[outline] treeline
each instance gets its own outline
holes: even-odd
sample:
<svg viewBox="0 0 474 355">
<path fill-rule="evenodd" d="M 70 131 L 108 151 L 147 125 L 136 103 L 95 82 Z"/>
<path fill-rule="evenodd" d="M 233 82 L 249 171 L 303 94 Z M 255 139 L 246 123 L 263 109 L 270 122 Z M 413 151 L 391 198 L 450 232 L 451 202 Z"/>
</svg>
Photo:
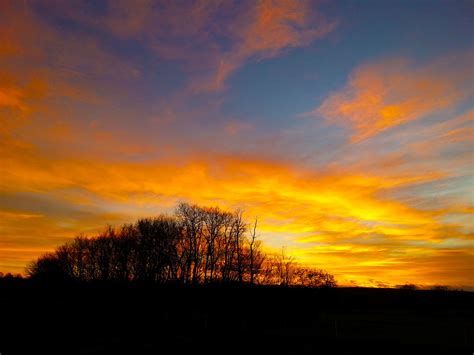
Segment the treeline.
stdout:
<svg viewBox="0 0 474 355">
<path fill-rule="evenodd" d="M 55 252 L 44 255 L 29 265 L 27 271 L 30 277 L 37 278 L 72 279 L 83 281 L 143 281 L 163 284 L 168 283 L 201 284 L 225 282 L 280 285 L 299 285 L 311 287 L 335 287 L 336 282 L 333 276 L 325 271 L 301 267 L 291 258 L 282 253 L 275 255 L 265 254 L 256 234 L 257 220 L 250 225 L 243 220 L 242 213 L 224 211 L 216 207 L 209 208 L 183 203 L 177 207 L 173 216 L 162 215 L 156 218 L 139 219 L 135 224 L 127 224 L 117 229 L 109 227 L 103 232 L 93 238 L 79 237 L 57 248 Z"/>
</svg>

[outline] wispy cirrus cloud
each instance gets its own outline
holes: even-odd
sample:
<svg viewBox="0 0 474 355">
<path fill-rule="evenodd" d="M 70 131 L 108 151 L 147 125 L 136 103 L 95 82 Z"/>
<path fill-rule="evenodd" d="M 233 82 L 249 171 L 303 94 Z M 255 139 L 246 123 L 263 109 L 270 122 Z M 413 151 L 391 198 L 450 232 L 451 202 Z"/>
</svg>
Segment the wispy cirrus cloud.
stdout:
<svg viewBox="0 0 474 355">
<path fill-rule="evenodd" d="M 189 78 L 187 90 L 193 93 L 217 92 L 225 88 L 226 80 L 238 69 L 249 62 L 273 58 L 288 49 L 307 46 L 317 39 L 323 38 L 336 28 L 338 22 L 326 18 L 318 9 L 318 3 L 306 0 L 299 1 L 285 0 L 238 1 L 211 1 L 175 2 L 142 0 L 144 1 L 107 1 L 104 11 L 97 12 L 92 5 L 81 2 L 66 6 L 60 2 L 53 1 L 57 9 L 54 14 L 85 25 L 94 27 L 120 38 L 138 41 L 145 49 L 153 51 L 158 59 L 180 61 Z"/>
<path fill-rule="evenodd" d="M 192 91 L 218 91 L 224 89 L 226 81 L 232 73 L 249 61 L 268 59 L 276 56 L 286 49 L 307 46 L 315 40 L 323 37 L 334 30 L 337 24 L 335 21 L 329 21 L 315 8 L 314 3 L 307 1 L 270 0 L 257 2 L 251 6 L 233 23 L 229 25 L 230 30 L 228 34 L 231 40 L 230 49 L 221 51 L 215 59 L 215 64 L 208 75 L 200 78 L 192 84 Z"/>
<path fill-rule="evenodd" d="M 354 143 L 369 138 L 389 129 L 449 109 L 454 109 L 458 104 L 467 99 L 473 94 L 474 71 L 471 63 L 474 57 L 472 53 L 463 53 L 444 57 L 421 65 L 411 62 L 406 59 L 387 59 L 363 65 L 353 71 L 346 86 L 340 90 L 332 93 L 310 114 L 324 117 L 331 122 L 344 125 L 348 122 L 353 130 L 351 139 Z"/>
</svg>

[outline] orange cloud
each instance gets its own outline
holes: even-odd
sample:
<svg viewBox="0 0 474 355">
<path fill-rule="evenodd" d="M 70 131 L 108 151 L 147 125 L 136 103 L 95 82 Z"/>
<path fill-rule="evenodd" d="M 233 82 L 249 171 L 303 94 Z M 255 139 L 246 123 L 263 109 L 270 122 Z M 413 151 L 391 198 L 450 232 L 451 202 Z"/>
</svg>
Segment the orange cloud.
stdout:
<svg viewBox="0 0 474 355">
<path fill-rule="evenodd" d="M 19 80 L 12 75 L 4 73 L 0 70 L 0 138 L 2 142 L 0 146 L 8 144 L 13 145 L 20 144 L 12 136 L 13 131 L 27 124 L 31 116 L 37 108 L 38 104 L 44 96 L 47 91 L 47 86 L 42 79 L 34 77 L 27 79 Z"/>
<path fill-rule="evenodd" d="M 115 224 L 122 223 L 128 220 L 118 214 L 104 213 L 99 210 L 93 210 L 74 208 L 63 204 L 58 208 L 66 211 L 56 214 L 49 208 L 41 213 L 5 209 L 1 205 L 0 210 L 0 270 L 8 272 L 23 273 L 26 265 L 32 260 L 43 253 L 52 250 L 58 245 L 65 242 L 81 233 L 93 232 L 97 230 L 97 226 L 104 223 Z M 28 208 L 35 210 L 39 208 L 34 201 L 28 201 Z M 3 194 L 4 199 L 8 194 Z"/>
<path fill-rule="evenodd" d="M 0 108 L 5 107 L 22 111 L 27 111 L 29 105 L 26 101 L 31 100 L 43 98 L 47 90 L 47 87 L 43 80 L 37 77 L 27 78 L 29 79 L 23 78 L 22 82 L 15 76 L 10 73 L 5 72 L 4 69 L 0 72 Z"/>
<path fill-rule="evenodd" d="M 438 181 L 452 174 L 451 169 L 461 156 L 450 157 L 442 169 L 426 159 L 410 159 L 409 167 L 405 154 L 428 158 L 440 155 L 441 141 L 465 148 L 472 130 L 468 126 L 473 113 L 402 135 L 410 143 L 389 156 L 376 145 L 365 151 L 350 147 L 338 147 L 339 154 L 332 164 L 314 169 L 256 157 L 232 157 L 195 150 L 194 157 L 178 154 L 185 138 L 174 145 L 144 135 L 136 138 L 129 122 L 120 129 L 120 124 L 107 126 L 100 115 L 89 117 L 89 105 L 106 115 L 115 115 L 106 95 L 117 103 L 120 86 L 129 95 L 129 82 L 141 74 L 132 62 L 116 57 L 103 48 L 100 37 L 73 31 L 60 32 L 31 10 L 27 2 L 0 3 L 0 52 L 6 75 L 0 75 L 0 117 L 2 121 L 0 147 L 0 270 L 18 272 L 33 258 L 82 232 L 91 233 L 110 223 L 116 225 L 142 217 L 168 211 L 181 199 L 201 204 L 244 209 L 249 219 L 258 216 L 261 236 L 269 249 L 287 245 L 290 252 L 303 262 L 327 268 L 345 283 L 374 284 L 373 280 L 393 284 L 408 282 L 471 284 L 470 271 L 465 266 L 472 256 L 468 218 L 471 209 L 461 200 L 445 198 L 442 207 L 421 196 L 404 199 L 395 196 L 400 190 Z M 93 32 L 141 41 L 161 58 L 186 61 L 185 70 L 194 80 L 191 86 L 196 92 L 221 90 L 229 76 L 249 61 L 271 58 L 290 48 L 304 46 L 330 32 L 335 25 L 325 20 L 309 2 L 285 1 L 250 2 L 240 6 L 228 1 L 181 3 L 165 2 L 158 12 L 155 5 L 145 1 L 134 12 L 128 11 L 129 2 L 113 1 L 104 15 L 92 15 L 87 3 L 65 4 L 59 0 L 50 10 L 69 8 L 68 19 L 95 26 Z M 357 69 L 346 88 L 327 99 L 318 112 L 335 121 L 350 122 L 355 126 L 354 140 L 360 140 L 401 124 L 453 106 L 462 101 L 470 90 L 461 90 L 472 76 L 464 72 L 466 57 L 460 55 L 417 67 L 405 61 L 384 61 Z M 254 134 L 251 124 L 236 120 L 214 125 L 207 133 L 215 139 L 238 139 L 240 149 L 253 139 L 262 147 L 265 137 Z M 187 91 L 183 96 L 162 99 L 173 108 L 155 117 L 163 131 L 180 116 L 207 115 L 220 103 L 214 100 L 183 114 Z M 216 18 L 229 13 L 236 15 L 222 25 Z M 25 114 L 32 120 L 28 127 L 17 128 Z M 141 110 L 129 110 L 124 116 L 128 119 L 140 116 Z M 213 34 L 230 40 L 227 47 L 221 47 Z M 267 143 L 278 154 L 273 136 Z M 103 79 L 113 79 L 105 88 Z M 116 77 L 127 82 L 116 85 Z M 221 144 L 213 142 L 212 148 L 219 149 Z M 247 150 L 255 154 L 254 145 Z M 391 137 L 397 143 L 401 136 Z"/>
<path fill-rule="evenodd" d="M 35 4 L 26 2 L 4 2 L 0 17 L 0 53 L 2 57 L 2 70 L 17 77 L 46 76 L 49 81 L 61 82 L 62 86 L 57 92 L 62 92 L 66 84 L 64 79 L 79 81 L 88 78 L 121 77 L 131 79 L 138 77 L 140 72 L 131 62 L 104 49 L 101 38 L 78 31 L 59 29 L 45 17 L 41 15 L 38 9 L 49 4 L 48 12 L 54 13 L 58 10 L 80 10 L 76 7 L 82 8 L 79 3 L 65 5 L 61 2 L 49 1 L 44 3 Z"/>
<path fill-rule="evenodd" d="M 251 59 L 261 60 L 277 56 L 282 51 L 286 49 L 308 45 L 316 39 L 323 37 L 334 30 L 336 23 L 329 21 L 314 9 L 314 3 L 307 1 L 275 0 L 265 0 L 257 2 L 239 19 L 230 26 L 230 36 L 234 43 L 231 49 L 218 56 L 215 67 L 209 76 L 197 80 L 192 86 L 192 91 L 218 91 L 223 89 L 226 80 L 232 73 Z"/>
<path fill-rule="evenodd" d="M 463 238 L 463 233 L 454 225 L 443 222 L 440 217 L 444 212 L 438 209 L 421 210 L 395 200 L 381 197 L 381 192 L 435 179 L 437 175 L 419 175 L 382 177 L 358 173 L 319 172 L 271 161 L 199 154 L 196 158 L 169 157 L 165 160 L 136 163 L 112 162 L 96 158 L 46 157 L 33 150 L 6 149 L 2 157 L 0 190 L 19 201 L 24 196 L 48 196 L 48 205 L 68 206 L 82 211 L 71 212 L 70 217 L 55 214 L 62 212 L 42 212 L 41 206 L 35 211 L 35 203 L 26 203 L 14 212 L 7 210 L 3 227 L 3 255 L 12 253 L 12 248 L 27 248 L 49 249 L 80 231 L 89 231 L 102 228 L 106 220 L 115 224 L 171 209 L 177 201 L 183 200 L 206 205 L 219 205 L 224 208 L 243 208 L 248 218 L 259 217 L 260 234 L 269 248 L 277 248 L 282 245 L 288 245 L 289 251 L 305 263 L 322 265 L 346 279 L 356 279 L 360 283 L 382 270 L 386 270 L 385 276 L 377 275 L 382 281 L 398 283 L 402 273 L 413 273 L 414 264 L 408 270 L 398 254 L 400 249 L 406 253 L 410 243 L 421 242 L 428 244 L 423 250 L 435 250 L 436 246 L 451 238 Z M 4 268 L 14 264 L 17 270 L 22 264 L 7 257 L 0 266 Z M 347 269 L 347 265 L 354 265 L 359 271 L 357 276 Z M 28 236 L 24 245 L 19 241 L 18 236 Z M 396 263 L 398 272 L 397 278 L 391 270 Z"/>
<path fill-rule="evenodd" d="M 351 141 L 356 142 L 368 138 L 393 127 L 448 109 L 453 108 L 472 94 L 472 83 L 474 79 L 474 73 L 472 66 L 473 54 L 469 53 L 445 57 L 423 66 L 417 66 L 404 59 L 391 59 L 364 65 L 355 70 L 351 75 L 347 86 L 340 91 L 330 95 L 312 114 L 324 116 L 332 122 L 341 123 L 350 122 L 354 131 Z"/>
<path fill-rule="evenodd" d="M 21 110 L 24 110 L 25 108 L 21 101 L 23 94 L 20 90 L 16 89 L 14 89 L 0 88 L 0 106 L 4 106 L 17 108 Z"/>
<path fill-rule="evenodd" d="M 225 125 L 224 130 L 227 134 L 232 135 L 242 134 L 243 133 L 248 132 L 254 129 L 254 125 L 248 122 L 245 122 L 237 120 L 231 120 Z"/>
<path fill-rule="evenodd" d="M 260 60 L 277 56 L 284 50 L 308 45 L 315 40 L 325 36 L 334 30 L 336 23 L 327 19 L 316 8 L 316 4 L 310 1 L 270 0 L 235 2 L 231 1 L 153 2 L 148 0 L 132 1 L 108 1 L 103 12 L 99 13 L 88 3 L 78 2 L 71 4 L 50 0 L 48 10 L 55 16 L 106 32 L 122 39 L 133 39 L 154 52 L 161 59 L 179 60 L 183 63 L 187 73 L 191 73 L 191 81 L 187 89 L 192 93 L 211 92 L 222 90 L 228 77 L 250 60 Z M 65 51 L 59 53 L 69 61 L 83 56 L 75 56 L 76 51 L 71 51 L 66 42 Z M 9 44 L 11 40 L 5 43 L 5 51 L 11 51 L 17 47 L 17 43 Z M 88 65 L 100 65 L 105 61 L 98 59 L 88 61 Z M 91 46 L 95 43 L 89 38 L 80 42 L 85 46 Z M 48 37 L 57 35 L 48 27 Z M 39 23 L 29 19 L 23 19 L 27 23 Z M 106 71 L 112 70 L 106 64 L 102 69 Z M 29 17 L 34 17 L 34 13 L 28 9 Z M 45 54 L 40 45 L 40 53 Z M 25 43 L 29 39 L 22 37 Z M 43 39 L 38 43 L 44 43 Z"/>
<path fill-rule="evenodd" d="M 273 56 L 284 48 L 301 46 L 309 44 L 312 40 L 325 35 L 334 29 L 335 24 L 328 22 L 311 8 L 311 3 L 307 1 L 301 1 L 297 2 L 289 0 L 269 0 L 267 1 L 261 1 L 256 4 L 253 15 L 247 26 L 242 29 L 236 30 L 236 37 L 242 38 L 237 50 L 244 55 L 248 56 L 257 55 L 262 57 Z"/>
</svg>

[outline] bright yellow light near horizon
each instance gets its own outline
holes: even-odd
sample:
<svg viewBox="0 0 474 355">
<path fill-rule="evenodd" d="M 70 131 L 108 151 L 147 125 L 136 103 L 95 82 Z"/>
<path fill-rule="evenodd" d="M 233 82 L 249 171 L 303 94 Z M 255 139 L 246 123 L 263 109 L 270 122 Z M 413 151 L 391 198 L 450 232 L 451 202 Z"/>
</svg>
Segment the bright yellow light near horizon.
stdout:
<svg viewBox="0 0 474 355">
<path fill-rule="evenodd" d="M 27 260 L 19 256 L 21 246 L 15 246 L 14 235 L 28 237 L 29 248 L 49 250 L 76 234 L 102 229 L 107 220 L 116 225 L 131 220 L 130 211 L 137 211 L 132 218 L 138 217 L 138 211 L 172 211 L 174 204 L 181 200 L 202 205 L 217 205 L 226 209 L 242 208 L 248 220 L 259 219 L 259 233 L 275 236 L 264 240 L 271 249 L 288 244 L 288 250 L 303 263 L 323 267 L 345 279 L 340 269 L 349 265 L 366 270 L 370 274 L 374 268 L 407 267 L 402 256 L 395 260 L 390 254 L 391 246 L 374 248 L 368 244 L 373 236 L 403 247 L 404 240 L 421 239 L 434 242 L 442 238 L 447 227 L 438 220 L 439 211 L 419 210 L 397 201 L 379 197 L 377 193 L 416 182 L 436 179 L 434 175 L 380 177 L 360 174 L 320 174 L 305 169 L 274 162 L 240 159 L 221 156 L 212 159 L 198 158 L 177 164 L 173 160 L 143 163 L 115 163 L 97 160 L 56 159 L 13 151 L 13 155 L 1 172 L 4 177 L 2 184 L 4 191 L 13 194 L 21 191 L 44 192 L 63 204 L 98 209 L 88 220 L 73 216 L 66 228 L 62 217 L 44 216 L 37 211 L 18 211 L 18 215 L 4 221 L 9 242 L 0 241 L 1 252 L 7 262 L 0 262 L 2 268 L 21 269 Z M 319 250 L 315 243 L 334 245 Z M 110 206 L 115 212 L 104 211 L 102 206 Z M 378 259 L 381 253 L 392 263 Z M 42 235 L 35 234 L 35 228 L 42 228 Z M 74 189 L 80 185 L 86 195 Z M 346 240 L 351 240 L 351 244 L 339 245 Z M 20 226 L 15 219 L 22 218 L 23 222 Z M 359 280 L 366 280 L 368 276 L 360 276 Z M 382 280 L 390 283 L 390 276 Z M 364 261 L 358 259 L 363 253 Z M 308 250 L 315 253 L 309 256 Z"/>
</svg>

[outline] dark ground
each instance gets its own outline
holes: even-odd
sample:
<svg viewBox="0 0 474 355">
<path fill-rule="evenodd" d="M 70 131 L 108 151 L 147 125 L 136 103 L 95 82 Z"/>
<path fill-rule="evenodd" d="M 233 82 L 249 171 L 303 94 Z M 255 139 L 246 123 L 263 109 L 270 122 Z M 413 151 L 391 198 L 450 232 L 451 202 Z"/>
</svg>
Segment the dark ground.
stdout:
<svg viewBox="0 0 474 355">
<path fill-rule="evenodd" d="M 269 287 L 216 286 L 200 287 L 162 287 L 131 284 L 126 285 L 72 284 L 55 285 L 24 280 L 0 281 L 0 355 L 31 354 L 202 354 L 294 354 L 371 353 L 386 354 L 421 353 L 472 354 L 474 349 L 473 337 L 474 293 L 449 291 L 426 291 L 350 288 L 326 289 L 304 289 Z"/>
</svg>

